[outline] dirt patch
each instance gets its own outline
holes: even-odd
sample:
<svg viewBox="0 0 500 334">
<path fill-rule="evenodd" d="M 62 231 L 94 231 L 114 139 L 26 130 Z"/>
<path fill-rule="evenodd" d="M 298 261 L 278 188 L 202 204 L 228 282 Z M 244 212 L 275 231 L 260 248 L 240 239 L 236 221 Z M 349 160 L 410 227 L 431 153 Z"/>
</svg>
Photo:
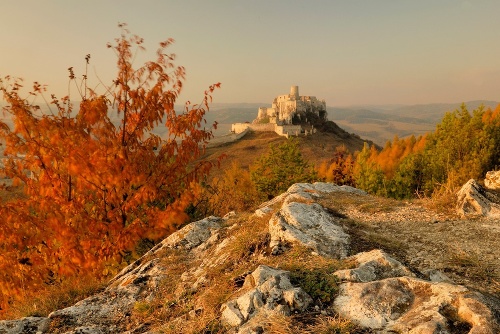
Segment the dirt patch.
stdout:
<svg viewBox="0 0 500 334">
<path fill-rule="evenodd" d="M 428 279 L 431 272 L 439 271 L 454 282 L 489 295 L 500 298 L 500 222 L 486 218 L 474 219 L 460 219 L 452 214 L 439 213 L 423 206 L 420 201 L 395 201 L 372 196 L 363 196 L 341 193 L 335 193 L 321 200 L 320 204 L 343 214 L 346 218 L 341 219 L 342 223 L 352 237 L 352 253 L 379 248 L 384 250 L 416 272 L 420 277 Z"/>
</svg>

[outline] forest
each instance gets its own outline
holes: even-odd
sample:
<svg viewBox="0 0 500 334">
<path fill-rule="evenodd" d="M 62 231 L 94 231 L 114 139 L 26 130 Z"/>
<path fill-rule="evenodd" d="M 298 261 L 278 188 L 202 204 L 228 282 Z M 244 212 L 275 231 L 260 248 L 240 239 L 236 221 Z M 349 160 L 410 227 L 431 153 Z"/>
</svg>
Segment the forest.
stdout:
<svg viewBox="0 0 500 334">
<path fill-rule="evenodd" d="M 470 111 L 464 106 L 445 115 L 434 131 L 419 137 L 395 138 L 380 149 L 366 144 L 360 152 L 350 152 L 341 145 L 332 157 L 318 166 L 313 166 L 300 153 L 300 139 L 290 139 L 280 145 L 273 145 L 246 170 L 235 163 L 218 177 L 210 177 L 210 170 L 218 164 L 204 160 L 202 156 L 217 124 L 206 124 L 205 117 L 214 93 L 220 82 L 208 87 L 197 104 L 187 102 L 182 113 L 173 109 L 185 81 L 185 68 L 175 65 L 175 54 L 166 52 L 173 39 L 160 43 L 155 59 L 136 67 L 133 61 L 136 52 L 143 52 L 143 38 L 130 34 L 125 25 L 120 25 L 122 35 L 108 46 L 117 56 L 117 76 L 110 85 L 92 83 L 86 72 L 80 76 L 68 68 L 71 91 L 62 99 L 48 93 L 44 85 L 35 82 L 26 95 L 23 80 L 8 76 L 0 79 L 0 90 L 7 105 L 3 110 L 13 121 L 13 127 L 0 120 L 0 138 L 5 148 L 1 173 L 14 181 L 15 187 L 2 186 L 5 193 L 19 187 L 23 193 L 0 202 L 0 312 L 6 316 L 26 301 L 84 281 L 104 282 L 155 244 L 189 221 L 212 214 L 221 216 L 232 210 L 244 211 L 278 195 L 295 182 L 327 181 L 360 188 L 371 194 L 399 199 L 452 197 L 458 188 L 470 178 L 482 178 L 486 171 L 498 168 L 500 156 L 500 106 L 494 110 L 482 108 Z M 160 126 L 166 127 L 167 138 L 156 136 L 152 130 Z M 48 106 L 49 113 L 41 112 L 40 100 Z M 91 58 L 88 54 L 84 59 L 88 67 Z"/>
</svg>

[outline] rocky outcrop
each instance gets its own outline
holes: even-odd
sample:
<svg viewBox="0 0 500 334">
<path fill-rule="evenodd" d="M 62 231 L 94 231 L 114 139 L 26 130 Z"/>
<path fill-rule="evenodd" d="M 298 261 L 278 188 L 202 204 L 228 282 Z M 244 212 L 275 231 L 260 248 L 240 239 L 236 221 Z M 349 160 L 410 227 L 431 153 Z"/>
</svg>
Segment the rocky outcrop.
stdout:
<svg viewBox="0 0 500 334">
<path fill-rule="evenodd" d="M 258 333 L 263 331 L 259 324 L 263 317 L 273 312 L 288 316 L 295 312 L 303 312 L 312 302 L 312 298 L 299 287 L 294 287 L 290 282 L 288 271 L 279 270 L 261 265 L 256 270 L 246 277 L 243 288 L 252 288 L 247 293 L 222 305 L 221 310 L 222 314 L 221 319 L 225 324 L 231 327 L 239 327 L 239 333 Z"/>
<path fill-rule="evenodd" d="M 488 171 L 485 178 L 484 182 L 485 186 L 487 189 L 498 190 L 500 189 L 500 171 Z"/>
<path fill-rule="evenodd" d="M 334 273 L 342 282 L 369 282 L 392 277 L 411 276 L 415 275 L 398 261 L 392 258 L 382 251 L 377 249 L 369 252 L 361 252 L 349 258 L 357 263 L 357 267 L 353 269 L 349 269 L 339 270 Z"/>
<path fill-rule="evenodd" d="M 46 333 L 49 328 L 50 319 L 43 317 L 27 317 L 19 320 L 0 321 L 0 334 L 11 334 L 34 333 Z"/>
<path fill-rule="evenodd" d="M 313 311 L 315 316 L 306 315 L 311 319 L 319 314 L 339 316 L 358 325 L 362 331 L 377 333 L 439 334 L 491 334 L 500 333 L 499 326 L 500 302 L 492 297 L 486 297 L 463 286 L 452 284 L 442 272 L 431 269 L 426 274 L 418 273 L 419 277 L 428 276 L 430 281 L 419 278 L 402 263 L 377 249 L 349 256 L 352 239 L 344 229 L 342 218 L 321 206 L 318 200 L 328 194 L 335 196 L 342 193 L 365 201 L 366 193 L 350 187 L 341 187 L 326 183 L 292 185 L 287 192 L 264 204 L 246 222 L 233 213 L 223 218 L 211 217 L 189 224 L 164 240 L 139 259 L 124 269 L 111 281 L 105 290 L 70 307 L 53 312 L 47 317 L 35 317 L 0 322 L 0 333 L 155 333 L 155 328 L 150 324 L 131 321 L 136 303 L 149 303 L 158 298 L 160 288 L 170 276 L 171 298 L 179 298 L 162 304 L 163 309 L 181 303 L 181 298 L 195 298 L 206 289 L 229 283 L 234 286 L 212 313 L 220 317 L 212 320 L 231 333 L 267 333 L 266 325 L 278 315 L 285 317 Z M 344 269 L 333 272 L 338 279 L 338 294 L 327 306 L 312 299 L 304 290 L 314 293 L 307 288 L 292 284 L 289 271 L 279 269 L 278 259 L 288 257 L 295 246 L 312 258 L 343 264 Z M 163 320 L 174 327 L 188 321 L 195 321 L 206 311 L 207 303 L 191 300 L 175 318 Z M 172 253 L 185 255 L 186 266 L 182 273 L 177 273 L 172 283 L 172 270 L 162 259 Z M 251 230 L 247 224 L 258 221 L 264 230 L 260 233 L 262 240 L 239 239 L 235 231 Z M 467 198 L 465 207 L 477 207 L 472 200 L 492 199 L 479 190 L 475 191 L 485 199 L 471 193 L 478 186 L 472 181 L 462 197 Z M 238 275 L 234 274 L 234 262 L 240 262 Z M 239 259 L 233 254 L 246 254 Z M 267 250 L 256 253 L 258 247 Z M 490 204 L 489 213 L 496 207 Z M 319 283 L 314 289 L 322 289 Z M 223 278 L 230 281 L 219 282 Z"/>
<path fill-rule="evenodd" d="M 274 215 L 269 222 L 269 230 L 271 237 L 271 241 L 270 246 L 274 255 L 283 251 L 283 248 L 287 243 L 304 245 L 319 254 L 324 256 L 336 258 L 343 258 L 347 256 L 349 245 L 349 236 L 343 231 L 342 227 L 336 224 L 332 216 L 319 205 L 315 203 L 311 204 L 292 202 L 283 205 L 279 212 Z"/>
<path fill-rule="evenodd" d="M 474 180 L 472 178 L 461 188 L 457 194 L 457 204 L 456 209 L 458 214 L 462 216 L 483 216 L 492 218 L 496 218 L 500 217 L 500 198 L 496 195 L 488 191 Z"/>
<path fill-rule="evenodd" d="M 329 183 L 318 182 L 313 184 L 298 183 L 293 185 L 284 193 L 272 200 L 261 205 L 255 213 L 261 217 L 268 213 L 275 212 L 269 222 L 269 231 L 271 238 L 270 246 L 273 254 L 279 254 L 287 244 L 301 244 L 324 256 L 336 258 L 343 258 L 347 256 L 349 246 L 349 237 L 331 215 L 323 207 L 313 202 L 323 194 L 338 192 L 346 192 L 358 195 L 366 195 L 366 192 L 347 186 L 339 186 Z M 282 203 L 279 210 L 274 210 L 278 203 Z"/>
<path fill-rule="evenodd" d="M 353 321 L 362 327 L 375 330 L 379 333 L 408 333 L 412 334 L 423 333 L 450 333 L 489 334 L 498 333 L 499 329 L 496 324 L 493 313 L 484 301 L 481 296 L 473 293 L 464 287 L 443 283 L 429 282 L 410 277 L 398 277 L 364 283 L 345 283 L 340 286 L 340 293 L 334 302 L 335 309 L 342 316 Z"/>
</svg>

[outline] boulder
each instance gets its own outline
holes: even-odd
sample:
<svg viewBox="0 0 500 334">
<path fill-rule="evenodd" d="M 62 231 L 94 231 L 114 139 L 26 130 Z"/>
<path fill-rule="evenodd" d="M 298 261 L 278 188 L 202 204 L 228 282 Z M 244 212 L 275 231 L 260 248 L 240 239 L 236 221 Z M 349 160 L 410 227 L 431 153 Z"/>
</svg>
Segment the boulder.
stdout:
<svg viewBox="0 0 500 334">
<path fill-rule="evenodd" d="M 151 250 L 152 253 L 164 248 L 183 248 L 189 250 L 198 246 L 204 242 L 212 236 L 214 232 L 221 228 L 223 221 L 220 217 L 211 216 L 189 224 L 169 236 Z"/>
<path fill-rule="evenodd" d="M 369 328 L 377 332 L 390 333 L 430 334 L 435 333 L 474 333 L 489 334 L 498 333 L 499 328 L 494 318 L 494 314 L 481 295 L 472 293 L 466 287 L 440 282 L 430 282 L 410 277 L 398 277 L 364 283 L 355 283 L 349 282 L 340 285 L 340 292 L 334 303 L 334 307 L 340 316 L 347 318 L 362 327 Z"/>
<path fill-rule="evenodd" d="M 342 282 L 368 282 L 393 277 L 410 276 L 414 276 L 413 273 L 398 261 L 392 258 L 383 251 L 378 249 L 373 251 L 359 253 L 349 258 L 353 260 L 357 265 L 357 267 L 353 269 L 349 269 L 339 270 L 334 273 Z"/>
<path fill-rule="evenodd" d="M 273 253 L 276 254 L 282 250 L 282 246 L 287 243 L 303 245 L 324 256 L 334 258 L 344 258 L 347 256 L 349 247 L 349 237 L 344 231 L 342 227 L 336 223 L 333 217 L 321 206 L 315 203 L 310 204 L 295 202 L 284 203 L 280 211 L 273 215 L 269 222 L 269 230 L 271 238 L 270 245 Z"/>
<path fill-rule="evenodd" d="M 259 267 L 246 277 L 243 288 L 251 289 L 241 296 L 222 305 L 221 308 L 221 321 L 225 324 L 231 327 L 239 327 L 239 333 L 244 333 L 259 332 L 259 324 L 261 320 L 271 313 L 280 313 L 284 315 L 289 315 L 293 312 L 303 312 L 312 302 L 312 298 L 299 287 L 294 287 L 291 283 L 289 277 L 289 272 L 272 268 L 261 264 Z"/>
<path fill-rule="evenodd" d="M 491 218 L 500 218 L 500 198 L 494 194 L 488 191 L 474 180 L 472 178 L 461 188 L 457 194 L 457 204 L 456 209 L 458 214 L 462 216 L 483 216 Z"/>
<path fill-rule="evenodd" d="M 44 333 L 49 329 L 50 319 L 45 317 L 26 317 L 19 320 L 0 321 L 0 334 L 12 334 L 35 333 Z"/>
<path fill-rule="evenodd" d="M 486 188 L 489 189 L 496 190 L 500 189 L 500 171 L 488 171 L 485 178 L 484 183 Z"/>
</svg>

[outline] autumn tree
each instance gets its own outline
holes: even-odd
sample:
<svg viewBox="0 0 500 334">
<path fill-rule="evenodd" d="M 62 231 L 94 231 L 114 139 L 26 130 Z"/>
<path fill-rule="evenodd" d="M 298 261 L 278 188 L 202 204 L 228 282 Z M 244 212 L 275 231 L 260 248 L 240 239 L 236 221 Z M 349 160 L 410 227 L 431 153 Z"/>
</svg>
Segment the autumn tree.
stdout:
<svg viewBox="0 0 500 334">
<path fill-rule="evenodd" d="M 0 304 L 4 309 L 7 302 L 29 288 L 35 291 L 44 284 L 57 281 L 68 275 L 107 275 L 108 269 L 118 266 L 124 254 L 133 250 L 138 241 L 145 238 L 157 240 L 165 236 L 186 220 L 185 208 L 195 195 L 190 186 L 209 171 L 211 163 L 198 160 L 212 134 L 210 126 L 205 126 L 204 115 L 208 111 L 212 93 L 219 83 L 209 87 L 200 103 L 192 105 L 187 101 L 183 112 L 177 112 L 173 106 L 182 90 L 186 69 L 174 64 L 175 55 L 166 52 L 173 39 L 161 43 L 154 60 L 135 68 L 133 61 L 135 53 L 143 49 L 143 39 L 130 34 L 123 24 L 121 36 L 107 46 L 116 53 L 118 70 L 115 80 L 101 92 L 91 88 L 86 73 L 78 80 L 70 67 L 70 82 L 75 83 L 81 101 L 77 108 L 69 95 L 61 99 L 51 96 L 47 112 L 35 102 L 45 100 L 46 88 L 36 82 L 27 98 L 22 96 L 22 81 L 7 76 L 0 81 L 0 89 L 7 104 L 3 111 L 13 119 L 13 128 L 0 121 L 0 137 L 5 141 L 5 155 L 3 172 L 23 187 L 26 197 L 4 203 L 0 207 L 0 293 Z M 159 126 L 165 126 L 166 139 L 154 134 L 152 130 Z M 87 65 L 90 60 L 89 54 L 86 58 Z"/>
<path fill-rule="evenodd" d="M 243 169 L 236 161 L 233 161 L 230 167 L 225 170 L 222 175 L 213 177 L 210 181 L 202 182 L 202 191 L 193 208 L 193 213 L 199 218 L 211 215 L 223 216 L 229 212 L 234 211 L 245 211 L 253 208 L 259 203 L 259 196 L 255 185 L 251 178 L 250 173 L 247 169 Z"/>
<path fill-rule="evenodd" d="M 311 182 L 317 180 L 317 175 L 313 168 L 302 156 L 297 139 L 292 138 L 279 145 L 270 145 L 270 151 L 265 155 L 261 156 L 251 168 L 251 178 L 262 198 L 271 198 L 287 190 L 293 184 L 299 182 Z"/>
<path fill-rule="evenodd" d="M 326 162 L 323 162 L 318 169 L 318 176 L 324 180 L 330 182 L 332 182 L 338 185 L 342 185 L 355 186 L 354 174 L 354 170 L 355 160 L 352 155 L 347 148 L 343 145 L 336 147 L 336 149 L 333 158 Z"/>
</svg>

